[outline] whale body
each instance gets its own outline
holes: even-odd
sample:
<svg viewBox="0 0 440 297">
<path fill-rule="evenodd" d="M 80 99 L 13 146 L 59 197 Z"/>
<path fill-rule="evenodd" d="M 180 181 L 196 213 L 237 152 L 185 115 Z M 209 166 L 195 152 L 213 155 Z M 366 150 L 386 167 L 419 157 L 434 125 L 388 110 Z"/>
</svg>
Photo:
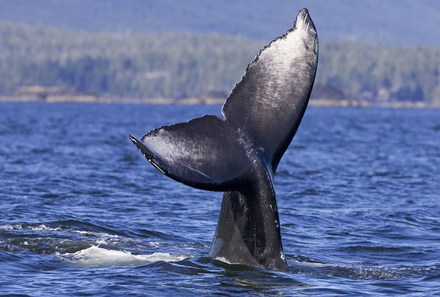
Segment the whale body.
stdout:
<svg viewBox="0 0 440 297">
<path fill-rule="evenodd" d="M 289 270 L 283 252 L 278 211 L 273 180 L 277 166 L 296 133 L 305 112 L 314 83 L 318 61 L 318 39 L 316 29 L 307 9 L 302 9 L 298 14 L 292 28 L 285 34 L 269 43 L 248 66 L 240 82 L 236 84 L 222 108 L 223 118 L 211 115 L 206 115 L 186 122 L 158 128 L 147 133 L 139 140 L 130 135 L 132 141 L 152 165 L 164 174 L 177 181 L 192 187 L 204 190 L 224 192 L 218 224 L 209 255 L 232 264 L 241 264 L 260 268 L 283 271 Z"/>
</svg>

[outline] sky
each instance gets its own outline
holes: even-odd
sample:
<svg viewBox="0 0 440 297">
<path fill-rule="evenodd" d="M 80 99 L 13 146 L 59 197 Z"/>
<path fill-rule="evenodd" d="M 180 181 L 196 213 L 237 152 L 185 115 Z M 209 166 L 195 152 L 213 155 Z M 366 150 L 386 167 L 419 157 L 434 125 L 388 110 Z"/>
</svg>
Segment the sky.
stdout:
<svg viewBox="0 0 440 297">
<path fill-rule="evenodd" d="M 8 22 L 34 24 L 86 31 L 125 31 L 146 32 L 185 31 L 207 33 L 218 33 L 232 35 L 240 35 L 255 39 L 270 40 L 286 31 L 293 23 L 297 11 L 304 7 L 308 8 L 316 25 L 321 40 L 350 40 L 361 43 L 397 45 L 440 45 L 440 1 L 432 0 L 366 0 L 362 1 L 342 0 L 258 0 L 218 0 L 214 1 L 198 0 L 104 0 L 0 0 L 0 22 Z"/>
</svg>

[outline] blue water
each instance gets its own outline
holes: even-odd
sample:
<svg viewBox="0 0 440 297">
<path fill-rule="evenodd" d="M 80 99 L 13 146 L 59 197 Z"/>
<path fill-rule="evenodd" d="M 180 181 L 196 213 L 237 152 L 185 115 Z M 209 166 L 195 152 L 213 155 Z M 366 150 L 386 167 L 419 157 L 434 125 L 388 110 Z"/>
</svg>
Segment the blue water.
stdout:
<svg viewBox="0 0 440 297">
<path fill-rule="evenodd" d="M 275 180 L 285 254 L 292 271 L 288 273 L 261 270 L 226 264 L 208 257 L 209 247 L 214 234 L 220 208 L 221 194 L 196 190 L 179 184 L 162 175 L 149 164 L 128 139 L 129 133 L 139 136 L 157 126 L 185 120 L 204 114 L 219 114 L 220 106 L 190 106 L 31 104 L 1 103 L 0 111 L 0 294 L 39 296 L 142 295 L 150 296 L 263 295 L 298 296 L 323 295 L 369 295 L 432 296 L 440 293 L 440 110 L 345 109 L 309 108 L 295 139 L 281 161 Z"/>
</svg>

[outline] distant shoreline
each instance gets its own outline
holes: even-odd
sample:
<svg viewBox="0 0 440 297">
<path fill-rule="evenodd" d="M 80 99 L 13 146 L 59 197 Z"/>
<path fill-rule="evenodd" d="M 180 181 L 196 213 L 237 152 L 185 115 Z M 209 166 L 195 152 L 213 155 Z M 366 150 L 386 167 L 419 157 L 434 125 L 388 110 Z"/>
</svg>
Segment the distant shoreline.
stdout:
<svg viewBox="0 0 440 297">
<path fill-rule="evenodd" d="M 221 105 L 225 102 L 225 98 L 219 98 L 199 97 L 179 99 L 167 98 L 124 98 L 102 97 L 90 95 L 60 95 L 48 96 L 43 98 L 36 96 L 14 96 L 0 96 L 0 102 L 36 102 L 52 104 L 61 103 L 105 104 L 142 104 L 165 105 Z M 343 99 L 337 100 L 312 98 L 309 103 L 309 106 L 322 107 L 347 107 L 370 108 L 391 108 L 402 109 L 406 108 L 411 109 L 438 109 L 440 106 L 431 105 L 424 102 L 396 101 L 397 102 L 372 102 L 353 99 Z"/>
</svg>

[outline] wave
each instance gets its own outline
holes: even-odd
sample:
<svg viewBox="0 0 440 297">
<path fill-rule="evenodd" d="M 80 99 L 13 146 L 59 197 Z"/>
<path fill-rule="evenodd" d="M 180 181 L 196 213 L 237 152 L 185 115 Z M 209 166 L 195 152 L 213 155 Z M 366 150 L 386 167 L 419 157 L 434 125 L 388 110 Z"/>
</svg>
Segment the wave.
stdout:
<svg viewBox="0 0 440 297">
<path fill-rule="evenodd" d="M 12 252 L 27 251 L 37 254 L 42 254 L 53 255 L 64 261 L 83 266 L 135 266 L 147 264 L 155 262 L 174 262 L 184 260 L 191 256 L 185 255 L 174 255 L 160 251 L 163 247 L 160 242 L 153 240 L 144 241 L 140 242 L 135 239 L 122 237 L 110 231 L 108 233 L 94 225 L 86 226 L 75 221 L 59 222 L 41 223 L 24 223 L 0 225 L 0 250 Z M 154 252 L 150 254 L 134 254 L 128 251 L 123 248 L 133 248 L 137 249 L 141 247 L 141 253 L 145 246 L 151 248 Z M 79 229 L 77 225 L 83 225 Z"/>
<path fill-rule="evenodd" d="M 439 275 L 440 271 L 440 267 L 435 265 L 427 266 L 399 266 L 395 267 L 379 266 L 369 266 L 360 264 L 358 265 L 349 265 L 329 264 L 314 262 L 306 262 L 294 261 L 289 263 L 292 273 L 299 275 L 301 275 L 335 277 L 354 279 L 363 279 L 368 280 L 372 279 L 377 280 L 386 280 L 407 278 L 405 279 L 418 278 L 428 276 Z"/>
<path fill-rule="evenodd" d="M 86 224 L 75 221 L 57 221 L 42 223 L 24 223 L 0 225 L 0 251 L 16 253 L 20 257 L 28 257 L 29 253 L 19 253 L 24 251 L 39 255 L 51 255 L 65 263 L 72 264 L 76 266 L 101 266 L 108 267 L 131 266 L 140 266 L 158 262 L 169 263 L 184 261 L 183 262 L 166 266 L 172 271 L 182 271 L 182 265 L 188 266 L 188 271 L 217 271 L 219 267 L 227 270 L 244 269 L 228 263 L 222 259 L 208 259 L 202 256 L 206 251 L 206 247 L 194 250 L 194 246 L 185 244 L 176 246 L 175 238 L 164 239 L 162 234 L 157 234 L 148 230 L 142 230 L 138 237 L 129 237 L 118 235 L 116 231 L 106 230 L 94 224 Z M 384 280 L 404 278 L 436 277 L 440 276 L 440 267 L 436 265 L 398 266 L 389 266 L 333 264 L 319 263 L 306 257 L 298 256 L 290 256 L 288 260 L 291 271 L 291 275 L 339 277 L 353 279 L 367 279 Z M 393 249 L 390 252 L 400 252 Z M 60 262 L 55 260 L 54 264 Z M 249 267 L 243 270 L 248 271 Z"/>
</svg>

